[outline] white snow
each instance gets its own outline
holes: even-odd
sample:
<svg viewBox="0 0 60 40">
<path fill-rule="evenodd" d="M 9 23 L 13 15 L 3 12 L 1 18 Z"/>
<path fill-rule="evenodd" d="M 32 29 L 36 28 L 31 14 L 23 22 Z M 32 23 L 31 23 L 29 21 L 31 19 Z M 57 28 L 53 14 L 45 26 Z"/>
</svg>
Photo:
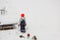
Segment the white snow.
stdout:
<svg viewBox="0 0 60 40">
<path fill-rule="evenodd" d="M 11 15 L 9 16 L 11 18 L 13 17 L 13 18 L 18 20 L 18 18 L 20 18 L 20 13 L 22 13 L 22 12 L 26 14 L 26 22 L 27 22 L 27 26 L 26 26 L 27 32 L 25 34 L 23 34 L 26 38 L 23 38 L 21 39 L 21 38 L 19 38 L 19 35 L 21 35 L 22 33 L 19 31 L 19 27 L 16 26 L 17 28 L 12 30 L 6 30 L 6 31 L 5 30 L 4 31 L 0 31 L 0 40 L 31 40 L 31 38 L 30 39 L 27 39 L 27 35 L 29 33 L 31 34 L 31 37 L 35 35 L 37 36 L 37 40 L 60 40 L 60 0 L 7 0 L 8 4 L 5 4 L 5 2 L 3 4 L 5 4 L 7 8 L 8 11 L 7 13 L 10 13 L 8 15 Z M 4 5 L 1 6 L 0 8 L 3 7 Z M 10 20 L 12 23 L 13 21 Z M 2 4 L 2 2 L 1 2 L 2 0 L 0 2 Z M 17 13 L 15 14 L 15 13 Z M 17 17 L 15 18 L 15 17 Z M 14 21 L 15 22 L 15 20 Z M 17 15 L 16 15 L 17 14 Z M 1 18 L 1 17 L 0 17 Z M 0 19 L 1 20 L 1 19 Z M 17 21 L 16 22 L 17 22 Z"/>
</svg>

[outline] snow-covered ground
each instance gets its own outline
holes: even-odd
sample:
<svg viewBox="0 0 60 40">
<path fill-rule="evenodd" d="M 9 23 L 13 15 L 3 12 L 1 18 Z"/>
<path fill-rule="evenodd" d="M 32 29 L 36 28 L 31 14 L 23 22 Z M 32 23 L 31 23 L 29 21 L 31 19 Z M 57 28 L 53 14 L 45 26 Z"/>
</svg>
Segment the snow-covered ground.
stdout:
<svg viewBox="0 0 60 40">
<path fill-rule="evenodd" d="M 19 35 L 23 33 L 20 33 L 19 28 L 16 26 L 17 28 L 12 30 L 7 30 L 5 31 L 5 30 L 4 31 L 0 31 L 0 40 L 29 40 L 29 39 L 27 39 L 27 35 L 29 33 L 31 34 L 31 38 L 33 35 L 36 35 L 38 39 L 37 40 L 60 40 L 60 0 L 7 0 L 8 4 L 5 5 L 7 6 L 7 10 L 9 11 L 7 13 L 12 13 L 8 15 L 11 15 L 11 17 L 15 18 L 16 17 L 16 18 L 19 18 L 20 15 L 20 13 L 24 12 L 26 14 L 26 22 L 27 22 L 27 25 L 26 28 L 27 28 L 27 32 L 25 34 L 23 34 L 26 37 L 25 39 L 21 39 L 21 38 L 19 38 Z M 16 14 L 13 13 L 16 13 Z M 0 2 L 1 2 L 1 1 Z M 16 14 L 17 14 L 17 15 Z M 15 16 L 16 15 L 16 16 Z M 12 21 L 13 22 L 13 21 Z M 15 22 L 15 21 L 14 21 Z M 31 40 L 31 39 L 30 40 Z"/>
<path fill-rule="evenodd" d="M 16 25 L 16 29 L 11 29 L 11 30 L 0 30 L 0 40 L 32 40 L 32 37 L 35 35 L 33 34 L 34 31 L 33 30 L 31 31 L 30 29 L 29 30 L 27 29 L 26 33 L 22 33 L 19 31 L 19 27 L 17 27 L 17 25 Z M 31 37 L 28 39 L 27 34 L 30 33 Z M 18 36 L 23 35 L 25 38 L 21 38 Z M 30 31 L 30 32 L 29 32 Z M 32 33 L 31 32 L 32 32 Z M 36 35 L 36 34 L 35 34 Z"/>
</svg>

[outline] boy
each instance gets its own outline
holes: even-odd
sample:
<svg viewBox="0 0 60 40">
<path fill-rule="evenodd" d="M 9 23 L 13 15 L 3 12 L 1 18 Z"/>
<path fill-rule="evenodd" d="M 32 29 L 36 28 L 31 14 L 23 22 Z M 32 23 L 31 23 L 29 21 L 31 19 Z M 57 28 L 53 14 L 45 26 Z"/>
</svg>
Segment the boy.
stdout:
<svg viewBox="0 0 60 40">
<path fill-rule="evenodd" d="M 25 26 L 26 26 L 25 16 L 26 15 L 22 13 L 21 15 L 20 22 L 18 26 L 20 26 L 20 31 L 24 33 L 26 32 Z"/>
</svg>

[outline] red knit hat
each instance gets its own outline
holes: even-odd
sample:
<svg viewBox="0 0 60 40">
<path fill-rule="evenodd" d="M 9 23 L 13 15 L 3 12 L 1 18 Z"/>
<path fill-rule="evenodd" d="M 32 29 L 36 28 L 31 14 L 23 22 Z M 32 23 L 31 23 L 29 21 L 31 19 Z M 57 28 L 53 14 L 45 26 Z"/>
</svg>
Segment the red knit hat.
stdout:
<svg viewBox="0 0 60 40">
<path fill-rule="evenodd" d="M 24 17 L 26 15 L 23 13 L 22 12 L 21 17 Z"/>
</svg>

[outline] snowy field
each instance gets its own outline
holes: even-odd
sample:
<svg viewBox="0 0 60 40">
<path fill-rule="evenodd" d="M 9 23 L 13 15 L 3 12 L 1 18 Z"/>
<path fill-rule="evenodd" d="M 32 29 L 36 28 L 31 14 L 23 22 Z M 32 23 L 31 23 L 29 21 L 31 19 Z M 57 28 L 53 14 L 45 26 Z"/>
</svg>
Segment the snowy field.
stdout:
<svg viewBox="0 0 60 40">
<path fill-rule="evenodd" d="M 22 39 L 20 38 L 19 37 L 20 34 L 22 34 L 22 33 L 20 33 L 20 31 L 19 31 L 19 27 L 16 26 L 17 28 L 12 30 L 4 30 L 4 31 L 0 31 L 0 40 L 33 40 L 31 38 L 33 35 L 36 35 L 37 36 L 37 40 L 60 40 L 60 0 L 7 0 L 7 2 L 8 4 L 6 4 L 7 10 L 9 11 L 7 13 L 11 13 L 11 14 L 7 14 L 16 19 L 17 18 L 18 20 L 19 16 L 20 16 L 20 13 L 24 12 L 26 14 L 26 22 L 27 22 L 27 25 L 26 28 L 27 28 L 27 32 L 23 34 L 26 37 Z M 31 35 L 30 39 L 27 39 L 27 35 L 29 32 Z M 13 13 L 17 13 L 17 15 Z M 17 17 L 15 18 L 15 17 Z M 15 20 L 14 21 L 15 22 Z M 1 2 L 1 1 L 0 1 Z M 15 15 L 16 15 L 16 16 Z M 13 21 L 12 22 L 13 22 Z"/>
</svg>

